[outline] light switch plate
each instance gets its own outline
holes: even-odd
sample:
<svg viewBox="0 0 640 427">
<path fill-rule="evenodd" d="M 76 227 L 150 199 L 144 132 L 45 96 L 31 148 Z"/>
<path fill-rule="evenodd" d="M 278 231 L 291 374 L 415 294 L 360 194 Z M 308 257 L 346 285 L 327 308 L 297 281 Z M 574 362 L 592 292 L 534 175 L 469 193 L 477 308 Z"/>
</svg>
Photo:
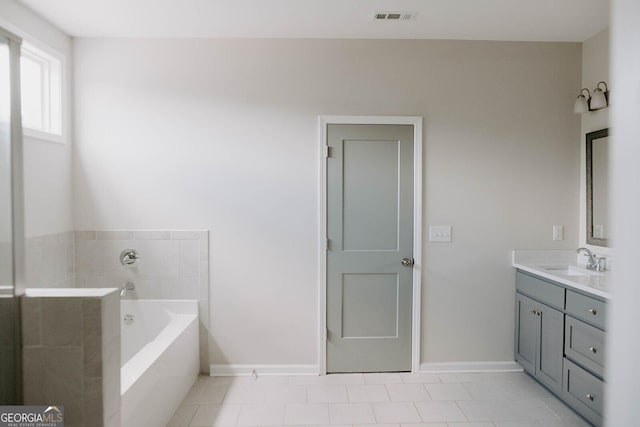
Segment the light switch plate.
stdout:
<svg viewBox="0 0 640 427">
<path fill-rule="evenodd" d="M 553 228 L 553 240 L 556 241 L 560 241 L 564 240 L 564 227 L 561 225 L 554 225 Z"/>
<path fill-rule="evenodd" d="M 452 226 L 429 226 L 429 242 L 452 242 Z"/>
</svg>

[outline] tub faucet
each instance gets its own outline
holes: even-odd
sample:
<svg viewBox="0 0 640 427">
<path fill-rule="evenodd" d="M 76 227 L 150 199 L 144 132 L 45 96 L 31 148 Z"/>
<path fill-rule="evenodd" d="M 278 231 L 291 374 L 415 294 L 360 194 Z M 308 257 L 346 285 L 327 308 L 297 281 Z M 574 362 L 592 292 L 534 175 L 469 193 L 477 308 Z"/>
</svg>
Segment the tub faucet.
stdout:
<svg viewBox="0 0 640 427">
<path fill-rule="evenodd" d="M 578 253 L 585 252 L 585 256 L 588 256 L 589 258 L 587 262 L 586 267 L 588 270 L 597 270 L 599 269 L 599 265 L 598 261 L 592 251 L 587 248 L 583 247 L 576 249 L 576 253 Z"/>
<path fill-rule="evenodd" d="M 127 297 L 130 291 L 131 291 L 135 290 L 135 284 L 132 282 L 126 282 L 126 283 L 122 285 L 120 295 L 122 297 Z"/>
</svg>

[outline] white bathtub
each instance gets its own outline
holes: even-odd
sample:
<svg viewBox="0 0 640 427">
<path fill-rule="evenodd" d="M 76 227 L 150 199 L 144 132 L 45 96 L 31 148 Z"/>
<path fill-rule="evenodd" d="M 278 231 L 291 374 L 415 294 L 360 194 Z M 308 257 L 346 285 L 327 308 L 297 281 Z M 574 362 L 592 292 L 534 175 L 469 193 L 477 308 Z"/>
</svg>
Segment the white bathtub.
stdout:
<svg viewBox="0 0 640 427">
<path fill-rule="evenodd" d="M 198 302 L 189 300 L 121 300 L 121 307 L 121 413 L 122 427 L 159 427 L 167 424 L 197 378 L 199 367 Z M 125 319 L 129 315 L 133 316 L 133 322 L 129 324 Z"/>
</svg>

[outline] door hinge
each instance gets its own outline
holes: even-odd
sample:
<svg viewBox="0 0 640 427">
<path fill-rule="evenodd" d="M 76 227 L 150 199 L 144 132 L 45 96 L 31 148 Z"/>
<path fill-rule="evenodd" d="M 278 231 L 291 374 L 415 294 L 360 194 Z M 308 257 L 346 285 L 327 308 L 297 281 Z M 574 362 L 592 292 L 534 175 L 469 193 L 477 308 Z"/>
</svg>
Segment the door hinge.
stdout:
<svg viewBox="0 0 640 427">
<path fill-rule="evenodd" d="M 324 157 L 326 158 L 330 158 L 331 156 L 331 147 L 329 146 L 325 146 L 324 149 Z"/>
<path fill-rule="evenodd" d="M 328 251 L 329 249 L 330 244 L 330 240 L 328 238 L 324 240 L 326 241 L 325 242 L 324 247 L 325 251 Z"/>
</svg>

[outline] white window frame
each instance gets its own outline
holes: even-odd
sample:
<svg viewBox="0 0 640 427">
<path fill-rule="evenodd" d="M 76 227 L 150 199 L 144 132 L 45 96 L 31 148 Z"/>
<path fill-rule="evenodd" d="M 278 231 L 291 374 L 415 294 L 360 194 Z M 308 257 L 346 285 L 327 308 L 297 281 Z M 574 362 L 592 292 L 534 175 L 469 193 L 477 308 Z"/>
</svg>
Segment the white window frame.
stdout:
<svg viewBox="0 0 640 427">
<path fill-rule="evenodd" d="M 34 41 L 23 39 L 21 51 L 21 56 L 43 65 L 41 78 L 42 90 L 42 129 L 31 128 L 23 125 L 23 132 L 24 136 L 41 140 L 62 143 L 66 143 L 66 71 L 65 56 L 61 53 Z M 57 81 L 53 81 L 54 77 Z"/>
</svg>

